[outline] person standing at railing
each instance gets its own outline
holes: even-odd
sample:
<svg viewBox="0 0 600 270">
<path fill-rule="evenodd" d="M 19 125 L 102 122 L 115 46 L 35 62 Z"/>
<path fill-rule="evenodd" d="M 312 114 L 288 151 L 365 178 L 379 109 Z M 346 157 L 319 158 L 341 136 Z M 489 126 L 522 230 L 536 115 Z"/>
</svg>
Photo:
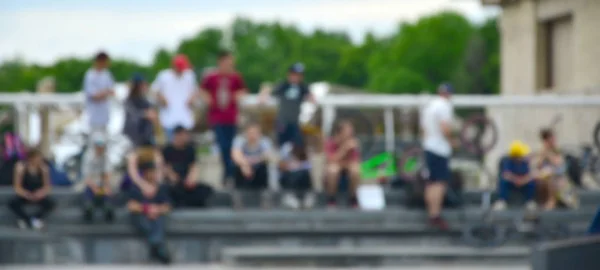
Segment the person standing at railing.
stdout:
<svg viewBox="0 0 600 270">
<path fill-rule="evenodd" d="M 427 185 L 425 189 L 425 200 L 431 225 L 444 230 L 448 229 L 448 224 L 441 216 L 442 205 L 445 197 L 447 183 L 451 180 L 451 174 L 449 163 L 452 152 L 452 136 L 451 125 L 454 113 L 452 104 L 450 100 L 453 90 L 452 86 L 448 84 L 443 84 L 438 87 L 438 96 L 427 104 L 421 113 L 421 129 L 423 133 L 423 139 L 422 143 L 425 154 L 425 159 L 428 175 Z"/>
<path fill-rule="evenodd" d="M 114 80 L 112 75 L 108 68 L 110 63 L 110 57 L 104 52 L 99 52 L 95 57 L 93 67 L 87 70 L 84 77 L 83 88 L 86 97 L 85 108 L 88 118 L 90 130 L 93 133 L 100 132 L 98 133 L 106 134 L 110 117 L 110 106 L 109 101 L 110 97 L 114 96 Z"/>
<path fill-rule="evenodd" d="M 232 144 L 236 135 L 239 110 L 238 103 L 247 92 L 246 86 L 242 76 L 235 69 L 234 57 L 229 51 L 224 51 L 219 54 L 218 61 L 218 66 L 216 70 L 206 75 L 203 80 L 200 87 L 200 96 L 208 107 L 208 120 L 213 129 L 214 133 L 219 149 L 223 165 L 224 174 L 223 179 L 224 184 L 233 177 L 233 170 L 234 168 L 231 156 Z"/>
<path fill-rule="evenodd" d="M 158 91 L 157 96 L 158 105 L 160 106 L 160 121 L 166 136 L 167 142 L 172 142 L 174 129 L 178 126 L 182 126 L 189 130 L 193 129 L 194 125 L 193 107 L 195 98 L 195 94 L 197 91 L 197 80 L 186 55 L 180 54 L 174 57 L 172 61 L 172 67 L 160 72 L 152 84 L 151 89 Z"/>
<path fill-rule="evenodd" d="M 154 125 L 159 123 L 156 112 L 149 101 L 146 96 L 147 84 L 143 77 L 139 73 L 133 76 L 131 82 L 130 91 L 124 105 L 125 111 L 125 122 L 123 132 L 135 146 L 139 146 L 142 143 L 148 141 L 155 142 L 154 133 Z"/>
<path fill-rule="evenodd" d="M 261 103 L 266 103 L 270 94 L 273 94 L 278 100 L 279 104 L 278 117 L 276 122 L 278 145 L 281 146 L 286 143 L 290 143 L 299 145 L 303 144 L 302 138 L 302 134 L 299 123 L 299 118 L 302 104 L 306 99 L 314 103 L 314 98 L 311 93 L 308 85 L 304 81 L 304 65 L 301 63 L 294 63 L 288 70 L 287 80 L 278 85 L 275 89 L 265 88 L 260 94 L 260 99 Z"/>
</svg>

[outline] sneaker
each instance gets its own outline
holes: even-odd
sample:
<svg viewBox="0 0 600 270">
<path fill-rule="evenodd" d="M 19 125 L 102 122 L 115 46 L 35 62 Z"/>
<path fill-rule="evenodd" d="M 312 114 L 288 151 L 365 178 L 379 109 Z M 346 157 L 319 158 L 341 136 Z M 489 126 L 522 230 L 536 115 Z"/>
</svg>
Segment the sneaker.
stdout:
<svg viewBox="0 0 600 270">
<path fill-rule="evenodd" d="M 304 195 L 303 205 L 304 209 L 309 209 L 313 208 L 316 202 L 316 197 L 314 193 L 310 192 L 309 192 Z"/>
<path fill-rule="evenodd" d="M 351 197 L 349 200 L 349 204 L 351 208 L 356 209 L 359 207 L 358 201 L 356 197 Z"/>
<path fill-rule="evenodd" d="M 282 200 L 282 205 L 283 205 L 288 208 L 293 209 L 297 209 L 300 207 L 300 203 L 298 199 L 295 195 L 291 193 L 287 193 L 283 195 Z"/>
<path fill-rule="evenodd" d="M 112 210 L 106 210 L 104 214 L 105 214 L 105 221 L 109 223 L 113 223 L 114 221 L 114 211 Z"/>
<path fill-rule="evenodd" d="M 493 211 L 502 211 L 506 210 L 507 206 L 507 205 L 506 201 L 502 200 L 499 200 L 495 202 L 493 206 Z"/>
<path fill-rule="evenodd" d="M 35 218 L 31 220 L 31 224 L 33 229 L 36 230 L 40 231 L 41 230 L 44 228 L 44 222 L 42 220 Z"/>
<path fill-rule="evenodd" d="M 525 208 L 527 211 L 534 212 L 536 211 L 538 207 L 537 208 L 537 203 L 534 201 L 529 201 L 525 204 Z"/>
<path fill-rule="evenodd" d="M 330 209 L 335 209 L 337 206 L 337 199 L 334 197 L 329 197 L 327 200 L 327 208 Z"/>
<path fill-rule="evenodd" d="M 152 245 L 150 249 L 150 255 L 151 259 L 155 259 L 161 263 L 166 265 L 171 263 L 171 259 L 170 255 L 167 250 L 163 245 Z"/>
<path fill-rule="evenodd" d="M 17 221 L 17 225 L 19 229 L 24 230 L 28 229 L 29 227 L 28 223 L 24 220 L 20 219 Z"/>
<path fill-rule="evenodd" d="M 430 226 L 434 227 L 441 230 L 445 231 L 449 229 L 449 225 L 448 224 L 442 217 L 433 217 L 435 218 L 430 218 L 429 222 Z"/>
</svg>

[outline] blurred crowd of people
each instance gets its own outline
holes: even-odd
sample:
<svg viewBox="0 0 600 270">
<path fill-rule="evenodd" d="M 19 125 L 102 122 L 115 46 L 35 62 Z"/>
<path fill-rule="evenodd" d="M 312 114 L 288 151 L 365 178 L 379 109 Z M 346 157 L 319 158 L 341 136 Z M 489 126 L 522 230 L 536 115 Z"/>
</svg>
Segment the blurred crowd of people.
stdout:
<svg viewBox="0 0 600 270">
<path fill-rule="evenodd" d="M 152 257 L 164 262 L 170 262 L 164 239 L 164 216 L 174 208 L 185 207 L 207 207 L 213 188 L 201 181 L 197 150 L 190 131 L 194 126 L 194 108 L 200 104 L 206 106 L 206 117 L 214 133 L 223 169 L 222 184 L 234 193 L 243 189 L 267 197 L 269 193 L 269 168 L 272 163 L 278 168 L 280 184 L 285 193 L 281 201 L 285 206 L 296 209 L 313 207 L 316 199 L 311 178 L 312 165 L 299 123 L 300 107 L 304 101 L 315 101 L 303 79 L 304 67 L 300 62 L 289 67 L 287 78 L 274 89 L 264 89 L 258 97 L 264 104 L 272 95 L 279 101 L 279 109 L 276 122 L 276 145 L 262 131 L 260 125 L 250 122 L 238 133 L 239 102 L 248 92 L 241 74 L 235 70 L 234 55 L 224 50 L 218 56 L 217 68 L 202 77 L 199 84 L 189 61 L 185 55 L 175 55 L 171 67 L 160 72 L 150 85 L 140 73 L 132 75 L 129 94 L 125 102 L 125 121 L 123 132 L 134 146 L 127 156 L 125 174 L 117 189 L 114 184 L 117 176 L 107 159 L 108 126 L 110 119 L 109 102 L 114 93 L 114 80 L 109 70 L 110 58 L 105 52 L 97 53 L 92 67 L 84 74 L 83 88 L 91 132 L 88 150 L 83 157 L 82 178 L 86 186 L 83 196 L 83 220 L 92 223 L 97 212 L 102 212 L 106 221 L 111 222 L 115 219 L 114 209 L 119 196 L 125 198 L 133 226 L 143 234 L 149 244 Z M 528 146 L 518 141 L 512 143 L 506 157 L 501 160 L 498 189 L 499 197 L 493 207 L 496 211 L 505 209 L 511 193 L 519 191 L 524 195 L 527 209 L 534 210 L 539 204 L 549 211 L 560 204 L 575 208 L 579 204 L 565 172 L 565 160 L 558 149 L 553 131 L 545 128 L 541 133 L 542 150 L 532 156 Z M 441 217 L 442 203 L 446 190 L 446 181 L 451 177 L 448 163 L 451 155 L 450 124 L 454 111 L 449 101 L 452 90 L 450 85 L 442 85 L 439 90 L 440 96 L 425 109 L 422 116 L 422 127 L 425 131 L 424 147 L 429 176 L 424 196 L 432 224 L 443 229 L 448 227 Z M 360 145 L 350 121 L 338 121 L 324 147 L 326 159 L 324 181 L 328 207 L 337 207 L 339 191 L 346 191 L 349 207 L 358 207 L 356 191 L 360 183 L 361 169 Z M 20 228 L 43 228 L 43 220 L 56 205 L 49 197 L 51 187 L 49 170 L 40 152 L 32 149 L 14 168 L 14 185 L 16 196 L 8 205 L 18 218 Z M 234 207 L 243 206 L 241 196 L 234 196 Z M 37 211 L 31 214 L 26 211 L 26 205 L 37 205 Z M 270 200 L 264 199 L 265 208 Z"/>
<path fill-rule="evenodd" d="M 206 117 L 214 133 L 223 168 L 222 184 L 238 195 L 237 191 L 245 190 L 266 196 L 269 192 L 268 180 L 270 163 L 278 166 L 281 186 L 287 192 L 281 201 L 290 208 L 313 207 L 315 199 L 310 171 L 312 167 L 299 123 L 300 106 L 305 101 L 315 101 L 303 79 L 304 67 L 300 62 L 290 66 L 286 80 L 273 89 L 265 89 L 260 94 L 260 100 L 263 104 L 273 95 L 280 105 L 276 123 L 277 141 L 276 147 L 256 123 L 249 123 L 238 133 L 239 102 L 248 92 L 241 74 L 235 70 L 234 55 L 224 50 L 218 56 L 217 68 L 204 76 L 199 83 L 187 57 L 183 55 L 175 55 L 171 67 L 160 72 L 150 85 L 140 73 L 132 75 L 129 92 L 125 102 L 125 121 L 123 132 L 133 146 L 126 158 L 126 168 L 123 179 L 118 179 L 119 187 L 115 188 L 116 175 L 107 158 L 108 126 L 110 119 L 109 101 L 115 95 L 113 78 L 109 70 L 110 60 L 108 54 L 101 52 L 95 56 L 93 66 L 84 74 L 83 89 L 85 96 L 85 109 L 89 119 L 90 135 L 89 143 L 82 162 L 82 180 L 86 183 L 83 195 L 83 221 L 93 223 L 97 212 L 102 213 L 106 222 L 113 222 L 116 202 L 124 197 L 134 227 L 144 235 L 150 246 L 151 256 L 165 263 L 171 261 L 164 243 L 164 215 L 178 207 L 205 207 L 214 189 L 201 181 L 197 150 L 190 131 L 194 126 L 194 108 L 199 104 L 206 106 Z M 8 205 L 18 218 L 19 227 L 41 229 L 44 225 L 43 220 L 56 205 L 50 197 L 51 184 L 47 166 L 40 152 L 31 149 L 24 160 L 16 162 L 14 180 L 16 196 Z M 336 204 L 339 178 L 345 177 L 350 195 L 350 205 L 355 207 L 357 203 L 355 192 L 359 179 L 359 145 L 353 134 L 351 122 L 343 122 L 337 127 L 332 138 L 327 143 L 327 182 L 328 204 L 333 208 Z M 240 196 L 234 196 L 235 207 L 242 207 Z M 38 206 L 36 212 L 28 213 L 26 205 Z"/>
</svg>

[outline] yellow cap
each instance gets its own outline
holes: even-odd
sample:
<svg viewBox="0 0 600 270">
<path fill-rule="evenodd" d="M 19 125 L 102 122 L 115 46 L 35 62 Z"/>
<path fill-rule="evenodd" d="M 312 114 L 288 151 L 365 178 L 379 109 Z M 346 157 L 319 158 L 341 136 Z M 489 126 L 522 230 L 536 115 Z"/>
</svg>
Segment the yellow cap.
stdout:
<svg viewBox="0 0 600 270">
<path fill-rule="evenodd" d="M 512 157 L 520 158 L 525 157 L 530 154 L 530 149 L 528 145 L 527 145 L 521 141 L 517 140 L 515 140 L 510 144 L 509 151 L 509 156 Z"/>
</svg>

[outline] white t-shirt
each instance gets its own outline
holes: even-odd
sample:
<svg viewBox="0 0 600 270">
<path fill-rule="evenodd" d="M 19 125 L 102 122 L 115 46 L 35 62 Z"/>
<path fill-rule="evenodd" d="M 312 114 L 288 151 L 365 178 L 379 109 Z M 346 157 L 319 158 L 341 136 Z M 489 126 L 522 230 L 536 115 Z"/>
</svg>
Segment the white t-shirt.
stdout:
<svg viewBox="0 0 600 270">
<path fill-rule="evenodd" d="M 453 106 L 448 99 L 441 97 L 437 97 L 425 106 L 421 113 L 421 127 L 424 133 L 423 148 L 425 150 L 444 157 L 448 157 L 451 155 L 452 151 L 451 145 L 441 129 L 441 123 L 446 122 L 450 125 L 453 118 Z"/>
<path fill-rule="evenodd" d="M 88 117 L 90 126 L 92 129 L 97 128 L 106 128 L 109 122 L 110 111 L 109 100 L 97 101 L 93 100 L 91 97 L 107 89 L 112 89 L 114 85 L 113 76 L 108 69 L 98 70 L 94 68 L 90 68 L 85 74 L 83 85 L 83 89 L 86 96 L 86 102 L 85 107 Z"/>
<path fill-rule="evenodd" d="M 197 89 L 197 83 L 195 75 L 192 70 L 186 70 L 179 76 L 171 69 L 161 71 L 157 76 L 156 79 L 152 84 L 152 89 L 157 90 L 163 95 L 167 102 L 167 106 L 161 108 L 159 116 L 160 117 L 161 125 L 165 128 L 172 129 L 179 125 L 189 129 L 193 128 L 194 124 L 194 119 L 193 112 L 188 105 L 188 101 Z"/>
</svg>

